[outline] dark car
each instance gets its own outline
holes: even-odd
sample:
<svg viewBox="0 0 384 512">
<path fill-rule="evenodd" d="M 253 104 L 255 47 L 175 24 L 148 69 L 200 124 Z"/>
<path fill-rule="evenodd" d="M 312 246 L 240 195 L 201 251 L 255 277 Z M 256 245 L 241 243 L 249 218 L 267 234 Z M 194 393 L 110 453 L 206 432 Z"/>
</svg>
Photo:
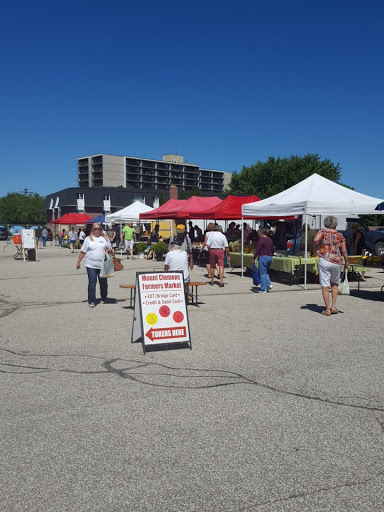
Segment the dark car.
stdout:
<svg viewBox="0 0 384 512">
<path fill-rule="evenodd" d="M 8 231 L 5 227 L 1 226 L 0 229 L 0 240 L 7 240 L 9 235 Z"/>
<path fill-rule="evenodd" d="M 359 224 L 359 229 L 364 235 L 367 249 L 373 254 L 377 256 L 384 256 L 384 231 L 376 230 L 370 230 L 367 226 L 362 223 L 360 219 L 351 218 L 347 218 L 347 221 Z M 351 234 L 345 231 L 341 231 L 346 238 Z"/>
</svg>

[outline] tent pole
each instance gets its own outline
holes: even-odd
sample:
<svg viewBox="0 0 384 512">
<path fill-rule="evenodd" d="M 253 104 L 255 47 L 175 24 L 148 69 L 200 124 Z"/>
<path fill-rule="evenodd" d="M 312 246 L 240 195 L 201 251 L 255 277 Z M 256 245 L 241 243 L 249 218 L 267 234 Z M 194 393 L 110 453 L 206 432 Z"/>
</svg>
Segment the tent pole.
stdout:
<svg viewBox="0 0 384 512">
<path fill-rule="evenodd" d="M 307 230 L 308 215 L 306 215 L 305 230 L 305 257 L 304 276 L 304 289 L 307 289 L 307 259 L 308 239 L 308 228 Z"/>
<path fill-rule="evenodd" d="M 243 268 L 244 270 L 243 263 L 243 250 L 244 238 L 244 234 L 243 229 L 244 223 L 243 214 L 242 216 L 242 222 L 241 239 L 241 276 L 243 279 Z"/>
</svg>

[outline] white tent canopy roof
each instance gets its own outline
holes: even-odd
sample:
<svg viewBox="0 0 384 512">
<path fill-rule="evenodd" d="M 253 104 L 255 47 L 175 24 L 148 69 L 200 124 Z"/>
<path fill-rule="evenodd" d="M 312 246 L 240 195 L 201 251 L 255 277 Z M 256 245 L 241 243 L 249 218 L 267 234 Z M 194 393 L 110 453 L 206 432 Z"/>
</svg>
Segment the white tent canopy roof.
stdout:
<svg viewBox="0 0 384 512">
<path fill-rule="evenodd" d="M 383 201 L 383 199 L 375 198 L 356 192 L 329 180 L 315 173 L 301 182 L 286 190 L 269 198 L 252 203 L 242 205 L 242 212 L 243 216 L 264 216 L 266 217 L 300 215 L 306 214 L 311 215 L 344 215 L 373 214 L 384 213 L 379 211 L 375 210 L 376 206 Z"/>
<path fill-rule="evenodd" d="M 140 202 L 141 201 L 137 201 L 123 209 L 109 215 L 105 215 L 105 222 L 109 224 L 118 222 L 139 221 L 139 217 L 140 213 L 148 212 L 154 209 L 153 208 Z"/>
</svg>

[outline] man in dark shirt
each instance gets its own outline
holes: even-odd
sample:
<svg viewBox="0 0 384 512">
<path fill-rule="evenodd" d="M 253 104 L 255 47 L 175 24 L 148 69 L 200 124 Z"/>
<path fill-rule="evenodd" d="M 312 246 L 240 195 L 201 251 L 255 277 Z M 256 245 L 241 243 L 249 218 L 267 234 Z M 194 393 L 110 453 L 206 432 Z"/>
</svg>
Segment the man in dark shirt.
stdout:
<svg viewBox="0 0 384 512">
<path fill-rule="evenodd" d="M 35 235 L 36 243 L 38 248 L 41 248 L 42 238 L 42 230 L 40 226 L 38 226 L 35 231 Z"/>
<path fill-rule="evenodd" d="M 260 292 L 264 292 L 271 291 L 272 287 L 271 281 L 268 272 L 272 262 L 272 257 L 274 253 L 275 248 L 273 243 L 271 239 L 267 236 L 267 230 L 262 228 L 258 229 L 258 235 L 259 239 L 254 255 L 254 262 L 257 257 L 258 259 L 258 268 L 260 276 L 261 286 Z"/>
</svg>

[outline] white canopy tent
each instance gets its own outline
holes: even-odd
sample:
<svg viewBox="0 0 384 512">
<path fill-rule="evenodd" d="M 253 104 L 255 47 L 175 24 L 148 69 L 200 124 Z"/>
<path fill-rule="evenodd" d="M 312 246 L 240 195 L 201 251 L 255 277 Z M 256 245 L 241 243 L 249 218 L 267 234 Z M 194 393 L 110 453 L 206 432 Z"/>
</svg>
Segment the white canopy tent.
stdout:
<svg viewBox="0 0 384 512">
<path fill-rule="evenodd" d="M 153 208 L 143 203 L 137 201 L 123 209 L 113 213 L 105 216 L 105 221 L 107 224 L 118 223 L 116 222 L 125 223 L 130 221 L 137 222 L 141 221 L 140 220 L 139 216 L 141 212 L 142 213 L 151 211 Z"/>
<path fill-rule="evenodd" d="M 355 216 L 359 214 L 379 214 L 384 212 L 375 210 L 376 206 L 384 200 L 372 197 L 354 191 L 327 179 L 315 173 L 301 182 L 286 190 L 269 198 L 242 206 L 242 216 L 265 217 L 300 215 L 333 215 L 337 217 L 337 215 Z M 307 247 L 307 230 L 305 236 L 305 287 L 306 287 Z"/>
<path fill-rule="evenodd" d="M 374 208 L 383 200 L 362 194 L 331 181 L 317 174 L 314 174 L 308 178 L 286 190 L 269 198 L 242 206 L 242 212 L 243 216 L 281 216 L 279 217 L 294 215 L 341 215 L 354 216 L 360 214 L 376 214 L 381 213 Z"/>
</svg>

